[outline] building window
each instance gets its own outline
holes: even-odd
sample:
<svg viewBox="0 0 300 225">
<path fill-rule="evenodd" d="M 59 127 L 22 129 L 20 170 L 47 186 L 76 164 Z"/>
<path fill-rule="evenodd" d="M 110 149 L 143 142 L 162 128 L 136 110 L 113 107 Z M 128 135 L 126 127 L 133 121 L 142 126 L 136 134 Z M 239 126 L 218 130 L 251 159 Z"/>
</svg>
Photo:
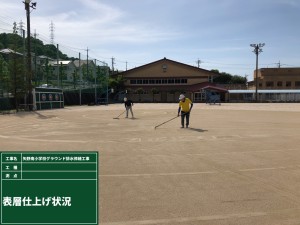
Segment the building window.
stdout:
<svg viewBox="0 0 300 225">
<path fill-rule="evenodd" d="M 266 82 L 266 87 L 274 87 L 274 82 L 270 81 L 268 82 Z"/>
<path fill-rule="evenodd" d="M 282 87 L 283 85 L 282 81 L 278 81 L 277 83 L 277 87 Z"/>
<path fill-rule="evenodd" d="M 291 87 L 291 81 L 287 81 L 286 83 L 286 87 Z"/>
<path fill-rule="evenodd" d="M 259 87 L 262 87 L 262 83 L 259 83 Z"/>
<path fill-rule="evenodd" d="M 174 79 L 168 79 L 168 84 L 173 84 L 174 83 Z"/>
<path fill-rule="evenodd" d="M 133 79 L 129 80 L 130 84 L 134 85 L 138 85 L 141 84 L 146 85 L 151 84 L 149 85 L 158 84 L 187 84 L 187 79 L 174 78 L 171 78 L 167 79 Z"/>
<path fill-rule="evenodd" d="M 300 87 L 300 81 L 295 81 L 295 85 L 296 87 Z"/>
</svg>

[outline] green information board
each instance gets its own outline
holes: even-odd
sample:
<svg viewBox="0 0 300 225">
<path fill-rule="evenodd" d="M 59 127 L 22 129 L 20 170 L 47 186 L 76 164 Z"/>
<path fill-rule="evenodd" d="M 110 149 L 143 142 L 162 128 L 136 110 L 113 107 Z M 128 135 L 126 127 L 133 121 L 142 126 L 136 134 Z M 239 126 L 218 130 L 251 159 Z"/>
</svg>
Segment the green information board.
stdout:
<svg viewBox="0 0 300 225">
<path fill-rule="evenodd" d="M 1 152 L 1 204 L 0 209 L 1 225 L 9 224 L 12 225 L 29 224 L 36 225 L 51 224 L 60 225 L 67 224 L 71 225 L 98 224 L 98 152 Z"/>
</svg>

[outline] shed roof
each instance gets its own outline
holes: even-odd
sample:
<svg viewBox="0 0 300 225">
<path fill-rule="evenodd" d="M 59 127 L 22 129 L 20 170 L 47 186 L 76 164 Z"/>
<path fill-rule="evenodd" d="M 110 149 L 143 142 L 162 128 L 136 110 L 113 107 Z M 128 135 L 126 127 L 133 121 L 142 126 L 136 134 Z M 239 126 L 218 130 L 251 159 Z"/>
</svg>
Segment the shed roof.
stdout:
<svg viewBox="0 0 300 225">
<path fill-rule="evenodd" d="M 22 55 L 24 54 L 20 53 L 8 48 L 0 50 L 0 53 L 7 54 L 13 54 Z"/>
<path fill-rule="evenodd" d="M 258 90 L 257 92 L 260 93 L 271 93 L 269 94 L 274 93 L 275 94 L 286 93 L 300 93 L 300 89 L 294 90 L 296 89 L 285 89 L 277 90 L 271 89 L 273 90 L 269 90 L 263 89 L 265 90 Z M 256 92 L 255 90 L 229 90 L 227 91 L 231 94 L 251 94 Z"/>
</svg>

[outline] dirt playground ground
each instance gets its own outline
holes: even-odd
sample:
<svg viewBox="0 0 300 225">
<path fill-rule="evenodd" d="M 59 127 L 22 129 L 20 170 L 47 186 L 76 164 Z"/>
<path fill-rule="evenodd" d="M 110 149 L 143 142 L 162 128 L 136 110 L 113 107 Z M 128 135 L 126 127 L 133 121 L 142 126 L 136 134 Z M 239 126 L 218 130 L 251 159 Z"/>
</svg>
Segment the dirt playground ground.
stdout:
<svg viewBox="0 0 300 225">
<path fill-rule="evenodd" d="M 221 224 L 232 225 L 281 225 L 300 224 L 300 104 L 234 104 L 210 105 L 195 103 L 191 115 L 189 129 L 181 129 L 179 117 L 155 129 L 155 126 L 176 116 L 178 104 L 137 104 L 133 107 L 136 119 L 125 119 L 123 114 L 119 119 L 113 119 L 125 109 L 123 105 L 68 107 L 63 109 L 32 112 L 23 112 L 16 114 L 0 115 L 0 151 L 98 151 L 100 156 L 99 178 L 100 208 L 99 217 L 101 225 L 217 225 Z"/>
</svg>

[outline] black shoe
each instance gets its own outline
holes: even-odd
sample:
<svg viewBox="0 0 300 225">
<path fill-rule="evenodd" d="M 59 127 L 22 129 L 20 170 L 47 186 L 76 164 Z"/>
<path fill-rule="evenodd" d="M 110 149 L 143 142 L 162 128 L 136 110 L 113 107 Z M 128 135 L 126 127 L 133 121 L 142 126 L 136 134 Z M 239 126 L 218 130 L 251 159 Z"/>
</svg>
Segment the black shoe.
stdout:
<svg viewBox="0 0 300 225">
<path fill-rule="evenodd" d="M 186 129 L 187 128 L 190 126 L 186 125 Z"/>
<path fill-rule="evenodd" d="M 184 128 L 184 126 L 181 126 L 181 128 Z"/>
</svg>

